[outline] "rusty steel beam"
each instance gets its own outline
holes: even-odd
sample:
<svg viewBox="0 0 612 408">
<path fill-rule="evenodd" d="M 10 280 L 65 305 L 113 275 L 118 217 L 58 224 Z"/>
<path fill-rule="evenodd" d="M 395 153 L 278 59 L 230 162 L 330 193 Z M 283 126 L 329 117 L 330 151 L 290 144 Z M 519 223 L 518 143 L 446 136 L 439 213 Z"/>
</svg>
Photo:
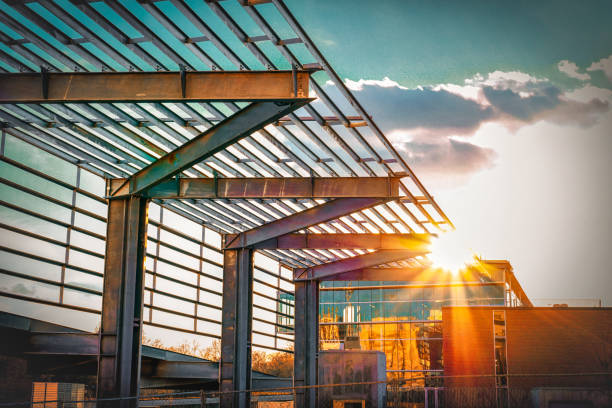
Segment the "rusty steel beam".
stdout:
<svg viewBox="0 0 612 408">
<path fill-rule="evenodd" d="M 53 73 L 44 71 L 40 73 L 0 73 L 0 103 L 34 103 L 131 102 L 171 101 L 280 101 L 308 97 L 310 71 L 212 71 L 146 72 L 95 72 Z"/>
<path fill-rule="evenodd" d="M 422 275 L 431 269 L 427 266 L 417 266 L 413 267 L 376 268 L 369 268 L 355 269 L 347 272 L 336 274 L 321 278 L 318 280 L 323 281 L 333 280 L 336 281 L 356 281 L 360 280 L 365 281 L 417 281 L 422 282 L 424 279 Z M 430 282 L 440 282 L 432 278 Z"/>
<path fill-rule="evenodd" d="M 258 244 L 276 237 L 294 232 L 356 212 L 371 207 L 390 201 L 398 196 L 392 196 L 377 198 L 338 198 L 308 209 L 271 222 L 233 236 L 231 241 L 228 240 L 225 249 L 232 249 L 248 247 L 252 247 Z"/>
<path fill-rule="evenodd" d="M 27 354 L 56 355 L 70 355 L 93 356 L 97 356 L 99 352 L 99 335 L 92 333 L 35 333 L 30 334 L 28 342 Z"/>
<path fill-rule="evenodd" d="M 177 178 L 164 181 L 143 192 L 142 196 L 154 199 L 272 199 L 309 198 L 378 197 L 391 195 L 390 192 L 399 191 L 400 177 L 373 177 L 353 178 L 349 177 L 307 178 L 294 177 L 296 178 Z M 126 184 L 127 179 L 123 178 L 109 179 L 108 191 L 113 192 Z"/>
<path fill-rule="evenodd" d="M 404 249 L 402 250 L 382 250 L 336 261 L 307 268 L 298 268 L 294 269 L 294 280 L 298 281 L 307 280 L 321 280 L 325 279 L 330 280 L 337 275 L 356 270 L 365 268 L 369 268 L 383 264 L 404 260 L 428 253 L 428 250 L 412 250 Z"/>
<path fill-rule="evenodd" d="M 173 176 L 211 156 L 243 138 L 258 130 L 282 116 L 297 109 L 311 101 L 311 99 L 298 99 L 289 103 L 271 102 L 255 102 L 202 133 L 136 173 L 126 180 L 121 187 L 108 193 L 114 197 L 125 196 L 131 194 L 138 194 Z"/>
<path fill-rule="evenodd" d="M 260 243 L 254 246 L 255 249 L 395 249 L 426 250 L 431 243 L 431 234 L 420 234 L 410 233 L 400 234 L 346 233 L 308 233 L 304 234 L 294 233 L 277 237 Z M 228 239 L 233 239 L 236 234 L 231 234 Z"/>
<path fill-rule="evenodd" d="M 144 267 L 147 224 L 147 200 L 139 197 L 132 196 L 127 198 L 110 200 L 108 206 L 102 313 L 100 333 L 100 351 L 97 382 L 97 398 L 137 397 L 139 392 L 139 382 L 143 297 Z M 131 407 L 136 405 L 134 399 L 124 399 L 120 404 L 111 406 Z"/>
</svg>

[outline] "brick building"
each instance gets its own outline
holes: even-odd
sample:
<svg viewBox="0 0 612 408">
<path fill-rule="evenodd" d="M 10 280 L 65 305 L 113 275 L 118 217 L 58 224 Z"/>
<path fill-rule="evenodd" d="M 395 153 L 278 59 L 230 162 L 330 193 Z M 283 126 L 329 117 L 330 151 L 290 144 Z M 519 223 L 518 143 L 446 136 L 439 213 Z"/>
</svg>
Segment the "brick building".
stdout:
<svg viewBox="0 0 612 408">
<path fill-rule="evenodd" d="M 473 307 L 443 307 L 443 345 L 445 384 L 449 397 L 454 398 L 457 405 L 473 406 L 469 401 L 485 406 L 519 406 L 533 403 L 536 393 L 542 393 L 553 388 L 560 389 L 587 390 L 596 399 L 600 399 L 600 393 L 606 394 L 609 402 L 612 377 L 612 308 L 531 308 Z M 585 401 L 590 398 L 582 392 L 580 399 Z M 595 401 L 591 401 L 586 406 L 600 406 Z M 572 400 L 571 396 L 565 395 L 565 399 Z"/>
</svg>

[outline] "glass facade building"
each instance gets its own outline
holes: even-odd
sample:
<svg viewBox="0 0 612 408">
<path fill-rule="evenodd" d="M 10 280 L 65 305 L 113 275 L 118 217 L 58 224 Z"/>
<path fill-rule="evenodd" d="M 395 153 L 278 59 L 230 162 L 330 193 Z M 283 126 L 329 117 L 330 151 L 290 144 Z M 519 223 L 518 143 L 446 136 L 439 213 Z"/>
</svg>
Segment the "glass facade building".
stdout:
<svg viewBox="0 0 612 408">
<path fill-rule="evenodd" d="M 410 379 L 411 386 L 436 386 L 440 384 L 436 377 L 442 375 L 444 370 L 442 350 L 442 307 L 465 305 L 500 306 L 523 305 L 528 301 L 513 274 L 510 264 L 505 261 L 488 261 L 478 260 L 475 265 L 457 275 L 429 269 L 410 281 L 328 281 L 320 283 L 319 338 L 320 350 L 359 348 L 363 350 L 376 350 L 385 352 L 388 379 Z"/>
</svg>

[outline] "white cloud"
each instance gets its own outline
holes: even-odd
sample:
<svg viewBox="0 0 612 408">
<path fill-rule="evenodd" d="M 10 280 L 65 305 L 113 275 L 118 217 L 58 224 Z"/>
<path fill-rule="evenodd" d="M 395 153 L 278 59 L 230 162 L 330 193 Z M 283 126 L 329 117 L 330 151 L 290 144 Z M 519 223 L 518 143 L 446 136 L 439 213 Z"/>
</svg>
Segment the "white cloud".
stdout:
<svg viewBox="0 0 612 408">
<path fill-rule="evenodd" d="M 574 91 L 564 93 L 564 98 L 582 103 L 586 103 L 591 101 L 594 99 L 598 99 L 602 101 L 612 101 L 612 90 L 596 87 L 588 84 L 583 87 L 573 90 Z"/>
<path fill-rule="evenodd" d="M 408 88 L 401 86 L 398 82 L 394 81 L 387 77 L 384 77 L 383 80 L 373 80 L 361 79 L 357 81 L 353 81 L 347 78 L 345 80 L 345 84 L 350 90 L 357 91 L 362 91 L 365 86 L 377 86 L 383 88 L 390 88 L 395 87 L 406 90 Z"/>
<path fill-rule="evenodd" d="M 498 89 L 511 89 L 533 83 L 544 82 L 548 80 L 544 79 L 541 79 L 520 71 L 500 71 L 498 70 L 487 74 L 486 78 L 479 73 L 478 73 L 473 77 L 465 80 L 465 85 L 480 86 L 489 86 Z"/>
<path fill-rule="evenodd" d="M 477 102 L 482 105 L 488 105 L 488 101 L 484 97 L 481 91 L 480 87 L 469 85 L 459 85 L 453 84 L 447 83 L 449 84 L 439 84 L 431 88 L 436 92 L 443 91 L 460 96 L 465 99 L 470 100 Z"/>
<path fill-rule="evenodd" d="M 559 70 L 564 73 L 569 77 L 585 81 L 590 79 L 590 75 L 586 73 L 578 73 L 578 67 L 575 63 L 568 60 L 561 60 L 557 66 Z"/>
<path fill-rule="evenodd" d="M 592 63 L 587 69 L 587 71 L 597 71 L 599 70 L 604 71 L 605 74 L 610 81 L 612 81 L 612 55 L 608 56 L 610 57 L 600 59 L 598 62 L 596 62 Z"/>
</svg>

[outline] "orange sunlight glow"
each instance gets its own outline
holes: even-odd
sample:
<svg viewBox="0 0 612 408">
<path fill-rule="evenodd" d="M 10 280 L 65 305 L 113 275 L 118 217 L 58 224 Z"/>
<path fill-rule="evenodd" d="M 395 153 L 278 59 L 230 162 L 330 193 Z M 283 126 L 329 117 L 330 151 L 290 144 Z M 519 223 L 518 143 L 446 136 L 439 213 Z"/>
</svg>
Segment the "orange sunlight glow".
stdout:
<svg viewBox="0 0 612 408">
<path fill-rule="evenodd" d="M 432 263 L 432 267 L 437 267 L 455 274 L 457 274 L 467 266 L 474 263 L 476 257 L 474 252 L 468 245 L 463 237 L 455 231 L 450 231 L 432 240 L 431 248 L 431 252 L 428 256 Z"/>
</svg>

